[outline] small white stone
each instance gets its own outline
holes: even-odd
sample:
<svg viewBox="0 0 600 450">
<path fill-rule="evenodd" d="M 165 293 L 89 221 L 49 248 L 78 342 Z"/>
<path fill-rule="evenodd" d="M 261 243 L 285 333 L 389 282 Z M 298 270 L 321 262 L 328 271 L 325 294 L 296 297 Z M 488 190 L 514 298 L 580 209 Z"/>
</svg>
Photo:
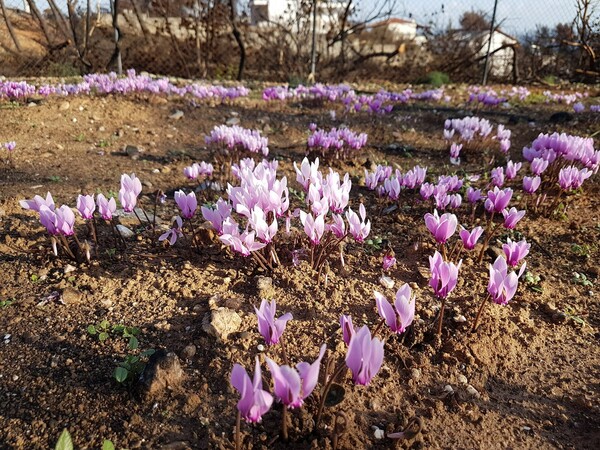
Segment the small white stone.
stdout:
<svg viewBox="0 0 600 450">
<path fill-rule="evenodd" d="M 17 381 L 19 378 L 19 376 L 17 375 L 13 375 L 12 379 L 13 381 Z"/>
<path fill-rule="evenodd" d="M 457 378 L 458 382 L 461 384 L 467 384 L 468 382 L 468 381 L 465 375 L 461 374 L 459 374 Z"/>
<path fill-rule="evenodd" d="M 524 427 L 523 425 L 522 430 L 526 432 L 530 432 L 532 430 L 531 427 L 525 426 Z"/>
<path fill-rule="evenodd" d="M 374 432 L 374 437 L 379 440 L 384 438 L 385 436 L 385 431 L 378 428 L 376 428 Z"/>
<path fill-rule="evenodd" d="M 382 276 L 379 280 L 380 284 L 386 288 L 391 289 L 393 288 L 395 283 L 394 282 L 391 278 L 386 276 Z"/>
<path fill-rule="evenodd" d="M 259 344 L 257 347 L 257 349 L 259 352 L 263 352 L 265 348 L 263 344 Z"/>
<path fill-rule="evenodd" d="M 151 172 L 155 174 L 160 173 L 160 169 L 156 168 L 152 170 L 153 171 Z"/>
<path fill-rule="evenodd" d="M 11 334 L 5 334 L 4 336 L 4 340 L 6 341 L 11 339 Z"/>
<path fill-rule="evenodd" d="M 449 394 L 455 393 L 451 385 L 447 384 L 449 385 L 445 385 L 443 391 Z"/>
<path fill-rule="evenodd" d="M 480 394 L 472 385 L 468 385 L 466 389 L 467 393 L 472 396 L 476 398 L 480 398 Z"/>
<path fill-rule="evenodd" d="M 77 268 L 70 264 L 67 264 L 64 268 L 63 270 L 64 274 L 67 274 L 75 271 L 76 269 Z"/>
<path fill-rule="evenodd" d="M 466 322 L 467 319 L 466 318 L 464 315 L 458 315 L 454 317 L 454 321 L 459 323 L 463 323 Z"/>
<path fill-rule="evenodd" d="M 123 225 L 119 224 L 116 227 L 118 231 L 123 238 L 129 238 L 134 236 L 135 234 L 132 230 Z"/>
</svg>

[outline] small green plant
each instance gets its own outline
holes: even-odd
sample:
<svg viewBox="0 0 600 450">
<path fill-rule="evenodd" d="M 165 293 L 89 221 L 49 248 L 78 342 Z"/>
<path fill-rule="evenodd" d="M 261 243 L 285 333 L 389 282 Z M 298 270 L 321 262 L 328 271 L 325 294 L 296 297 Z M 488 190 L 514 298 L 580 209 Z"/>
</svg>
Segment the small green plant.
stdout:
<svg viewBox="0 0 600 450">
<path fill-rule="evenodd" d="M 524 277 L 525 284 L 526 284 L 528 288 L 535 292 L 542 293 L 542 288 L 540 284 L 541 280 L 539 275 L 534 274 L 533 272 L 527 271 Z"/>
<path fill-rule="evenodd" d="M 67 429 L 65 428 L 61 434 L 56 444 L 55 449 L 56 450 L 73 450 L 74 447 L 73 444 L 71 436 Z"/>
<path fill-rule="evenodd" d="M 14 301 L 14 299 L 6 299 L 8 300 L 4 300 L 0 301 L 0 308 L 3 308 L 11 305 Z"/>
<path fill-rule="evenodd" d="M 580 244 L 572 244 L 571 249 L 571 250 L 575 255 L 580 256 L 587 258 L 589 258 L 590 254 L 590 248 L 588 244 L 578 245 Z"/>
<path fill-rule="evenodd" d="M 57 183 L 62 181 L 62 178 L 60 176 L 54 175 L 52 175 L 48 177 L 48 181 L 52 182 L 56 182 Z"/>
<path fill-rule="evenodd" d="M 373 236 L 375 237 L 366 240 L 365 243 L 368 247 L 367 246 L 367 251 L 374 252 L 372 251 L 377 251 L 381 250 L 382 246 L 383 240 L 382 238 L 378 236 Z"/>
<path fill-rule="evenodd" d="M 433 86 L 437 88 L 450 83 L 450 77 L 445 73 L 437 71 L 429 72 L 425 77 L 420 80 L 421 84 L 428 84 Z"/>
<path fill-rule="evenodd" d="M 109 338 L 111 334 L 121 335 L 124 339 L 128 339 L 128 347 L 130 350 L 134 350 L 138 348 L 139 342 L 137 337 L 140 333 L 140 329 L 136 327 L 128 327 L 121 324 L 111 326 L 110 321 L 104 320 L 96 325 L 89 325 L 87 328 L 87 332 L 91 335 L 95 336 L 97 335 L 100 342 L 103 342 Z"/>
<path fill-rule="evenodd" d="M 586 321 L 579 315 L 577 313 L 573 307 L 567 306 L 564 310 L 565 316 L 569 319 L 582 326 L 583 327 L 587 325 Z"/>
<path fill-rule="evenodd" d="M 110 144 L 110 142 L 106 140 L 102 139 L 95 145 L 100 148 L 105 148 L 109 146 Z"/>
<path fill-rule="evenodd" d="M 296 190 L 290 187 L 291 188 L 288 188 L 291 195 L 300 201 L 303 202 L 305 201 L 305 192 Z"/>
<path fill-rule="evenodd" d="M 573 283 L 581 285 L 585 287 L 593 287 L 593 282 L 588 279 L 586 275 L 582 273 L 574 272 L 573 275 L 572 281 Z"/>
<path fill-rule="evenodd" d="M 81 142 L 85 141 L 86 138 L 84 133 L 80 133 L 74 137 L 74 140 L 77 142 Z"/>
<path fill-rule="evenodd" d="M 104 440 L 102 447 L 102 450 L 115 450 L 115 447 L 111 440 Z"/>
<path fill-rule="evenodd" d="M 109 248 L 105 250 L 106 254 L 111 258 L 115 256 L 117 251 L 117 249 L 115 248 Z"/>
<path fill-rule="evenodd" d="M 37 282 L 41 281 L 39 276 L 37 274 L 33 274 L 30 276 L 30 280 L 34 283 L 38 283 Z"/>
<path fill-rule="evenodd" d="M 137 379 L 144 369 L 148 357 L 155 353 L 155 349 L 149 349 L 142 352 L 138 355 L 127 355 L 123 361 L 119 363 L 118 367 L 115 368 L 113 375 L 116 381 L 120 384 L 127 384 L 133 382 L 133 380 Z"/>
</svg>

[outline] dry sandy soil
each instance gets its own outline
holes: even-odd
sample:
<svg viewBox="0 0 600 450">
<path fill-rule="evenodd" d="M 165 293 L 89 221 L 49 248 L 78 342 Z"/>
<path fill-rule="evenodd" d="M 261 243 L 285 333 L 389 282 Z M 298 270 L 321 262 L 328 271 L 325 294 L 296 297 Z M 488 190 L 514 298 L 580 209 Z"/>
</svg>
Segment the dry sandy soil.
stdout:
<svg viewBox="0 0 600 450">
<path fill-rule="evenodd" d="M 251 367 L 262 343 L 253 309 L 263 297 L 276 298 L 279 311 L 294 314 L 285 334 L 291 361 L 314 360 L 322 342 L 329 346 L 325 360 L 344 358 L 338 322 L 340 314 L 351 314 L 356 325 L 378 323 L 373 290 L 394 294 L 379 284 L 382 250 L 372 245 L 347 244 L 345 268 L 332 264 L 327 284 L 317 284 L 306 262 L 297 268 L 285 262 L 271 274 L 264 274 L 248 260 L 229 254 L 209 232 L 203 233 L 203 251 L 193 254 L 185 244 L 165 249 L 147 231 L 129 240 L 126 251 L 112 251 L 110 230 L 101 230 L 99 255 L 90 265 L 52 256 L 48 238 L 33 213 L 21 209 L 17 201 L 50 191 L 58 202 L 74 205 L 78 193 L 117 192 L 120 174 L 135 172 L 144 183 L 142 205 L 152 211 L 152 191 L 191 187 L 181 170 L 193 161 L 210 160 L 203 135 L 237 113 L 243 127 L 263 129 L 269 135 L 271 152 L 298 191 L 291 162 L 301 160 L 310 121 L 326 127 L 342 123 L 369 134 L 368 148 L 352 161 L 333 164 L 353 177 L 352 206 L 364 201 L 373 225 L 372 234 L 390 242 L 399 262 L 389 275 L 399 284 L 407 282 L 416 290 L 418 319 L 407 334 L 387 338 L 383 368 L 368 388 L 347 384 L 342 402 L 327 409 L 319 429 L 313 427 L 318 395 L 309 398 L 302 410 L 293 411 L 289 443 L 277 438 L 282 410 L 277 404 L 257 426 L 242 425 L 246 448 L 332 449 L 332 428 L 335 414 L 344 413 L 347 426 L 339 431 L 338 448 L 549 449 L 600 449 L 600 368 L 598 283 L 600 222 L 598 177 L 584 186 L 584 192 L 573 197 L 567 216 L 547 218 L 528 213 L 517 229 L 532 245 L 528 270 L 542 279 L 536 286 L 522 282 L 516 297 L 507 307 L 490 306 L 476 334 L 469 331 L 487 283 L 488 254 L 481 266 L 467 255 L 458 286 L 449 303 L 441 343 L 435 339 L 434 323 L 439 305 L 428 286 L 428 257 L 434 249 L 422 219 L 427 207 L 404 199 L 399 209 L 387 215 L 360 181 L 366 164 L 387 162 L 407 170 L 416 164 L 427 165 L 432 176 L 453 171 L 441 133 L 445 118 L 466 114 L 460 109 L 405 106 L 386 116 L 351 115 L 332 122 L 328 106 L 267 104 L 247 98 L 228 105 L 194 107 L 185 102 L 148 96 L 120 98 L 110 96 L 44 100 L 36 106 L 0 105 L 0 142 L 14 140 L 18 144 L 11 163 L 0 163 L 0 302 L 0 419 L 0 448 L 51 448 L 64 428 L 71 432 L 76 448 L 100 448 L 104 439 L 111 439 L 117 448 L 232 448 L 238 395 L 227 381 L 234 362 Z M 136 386 L 118 385 L 112 373 L 127 354 L 153 348 L 178 354 L 184 374 L 182 380 L 163 392 L 147 393 Z M 512 126 L 514 159 L 520 159 L 520 150 L 541 132 L 563 131 L 586 136 L 598 129 L 598 120 L 586 115 L 559 125 L 548 120 L 558 107 L 536 105 L 484 116 L 497 123 L 521 118 Z M 236 311 L 242 318 L 241 326 L 222 343 L 202 329 L 204 315 L 219 305 Z M 126 340 L 113 333 L 103 343 L 86 328 L 102 321 L 140 328 L 138 350 L 128 350 Z M 387 432 L 401 431 L 413 417 L 422 420 L 422 432 L 411 442 L 375 438 L 375 427 Z M 176 213 L 172 198 L 157 213 L 165 224 Z M 137 160 L 122 153 L 127 144 L 139 147 Z M 573 272 L 584 273 L 594 286 L 574 282 Z M 56 290 L 64 301 L 39 302 Z M 168 119 L 175 108 L 185 112 L 180 120 Z M 458 218 L 466 222 L 469 211 L 461 209 Z M 480 167 L 473 161 L 460 170 Z M 279 357 L 272 348 L 262 353 Z M 68 263 L 75 269 L 65 274 Z M 454 320 L 464 314 L 466 322 Z"/>
</svg>

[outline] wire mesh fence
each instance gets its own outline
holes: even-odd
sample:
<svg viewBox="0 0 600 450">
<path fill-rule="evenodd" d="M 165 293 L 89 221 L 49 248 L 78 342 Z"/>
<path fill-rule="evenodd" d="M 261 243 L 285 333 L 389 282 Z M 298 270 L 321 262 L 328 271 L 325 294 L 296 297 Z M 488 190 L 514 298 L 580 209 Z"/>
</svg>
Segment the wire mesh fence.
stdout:
<svg viewBox="0 0 600 450">
<path fill-rule="evenodd" d="M 312 77 L 329 81 L 373 77 L 401 81 L 414 81 L 427 76 L 447 77 L 457 81 L 476 81 L 481 79 L 487 58 L 487 73 L 492 79 L 516 81 L 554 76 L 568 78 L 594 78 L 598 76 L 597 50 L 600 45 L 599 0 L 490 0 L 486 1 L 462 0 L 446 2 L 406 0 L 253 0 L 241 2 L 237 0 L 0 0 L 0 76 L 66 76 L 131 68 L 152 73 L 193 78 L 249 78 L 292 82 Z"/>
</svg>

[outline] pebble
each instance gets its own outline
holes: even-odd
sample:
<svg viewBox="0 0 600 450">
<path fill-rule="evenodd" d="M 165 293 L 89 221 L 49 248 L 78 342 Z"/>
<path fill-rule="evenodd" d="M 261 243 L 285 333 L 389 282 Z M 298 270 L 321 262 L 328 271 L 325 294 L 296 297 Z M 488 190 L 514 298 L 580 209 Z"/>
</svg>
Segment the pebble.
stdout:
<svg viewBox="0 0 600 450">
<path fill-rule="evenodd" d="M 240 119 L 237 117 L 231 117 L 226 121 L 226 125 L 230 126 L 239 125 L 240 123 Z"/>
<path fill-rule="evenodd" d="M 131 158 L 135 160 L 139 158 L 140 150 L 137 146 L 131 145 L 126 145 L 125 149 L 125 153 Z"/>
<path fill-rule="evenodd" d="M 472 396 L 476 398 L 480 398 L 480 394 L 472 385 L 468 385 L 466 389 L 467 393 Z"/>
<path fill-rule="evenodd" d="M 464 315 L 459 315 L 454 317 L 454 321 L 458 323 L 462 323 L 466 322 L 467 319 L 466 318 Z"/>
<path fill-rule="evenodd" d="M 17 381 L 19 378 L 19 376 L 17 375 L 13 375 L 12 379 L 13 381 Z"/>
<path fill-rule="evenodd" d="M 75 271 L 76 269 L 77 268 L 70 264 L 68 264 L 64 267 L 63 272 L 65 274 L 67 274 Z"/>
<path fill-rule="evenodd" d="M 171 169 L 170 168 L 165 166 L 165 167 L 162 168 L 161 171 L 163 174 L 167 174 L 171 172 Z"/>
<path fill-rule="evenodd" d="M 273 279 L 270 277 L 262 276 L 258 276 L 256 279 L 258 294 L 260 298 L 265 299 L 271 299 L 275 297 L 275 292 L 273 286 Z"/>
<path fill-rule="evenodd" d="M 468 381 L 465 375 L 461 374 L 459 374 L 457 378 L 458 382 L 461 384 L 467 384 L 468 382 Z"/>
<path fill-rule="evenodd" d="M 379 280 L 380 284 L 386 288 L 391 289 L 394 287 L 395 283 L 391 278 L 386 276 L 382 276 Z"/>
<path fill-rule="evenodd" d="M 160 173 L 160 169 L 156 168 L 151 171 L 153 172 L 151 173 L 156 174 Z"/>
<path fill-rule="evenodd" d="M 225 307 L 220 307 L 211 311 L 204 316 L 202 324 L 202 328 L 205 332 L 221 341 L 226 341 L 229 335 L 238 331 L 241 325 L 242 319 L 235 311 Z"/>
<path fill-rule="evenodd" d="M 264 345 L 263 344 L 259 344 L 257 347 L 257 349 L 259 352 L 263 352 L 265 349 Z"/>
<path fill-rule="evenodd" d="M 59 110 L 64 111 L 68 110 L 70 107 L 70 103 L 67 101 L 65 101 L 61 103 L 59 107 Z"/>
<path fill-rule="evenodd" d="M 421 370 L 416 368 L 413 368 L 411 371 L 411 377 L 413 380 L 417 380 L 421 378 Z"/>
<path fill-rule="evenodd" d="M 197 349 L 195 345 L 193 344 L 189 344 L 183 349 L 182 354 L 182 358 L 185 359 L 191 359 L 196 353 Z"/>
<path fill-rule="evenodd" d="M 447 384 L 449 385 L 445 385 L 443 389 L 446 393 L 450 394 L 454 393 L 454 390 L 451 385 Z"/>
<path fill-rule="evenodd" d="M 176 120 L 178 120 L 184 117 L 184 112 L 180 110 L 176 110 L 171 114 L 169 115 L 169 119 Z"/>
<path fill-rule="evenodd" d="M 135 234 L 132 230 L 125 226 L 120 224 L 119 223 L 116 227 L 119 232 L 123 238 L 129 238 L 134 236 Z"/>
<path fill-rule="evenodd" d="M 379 440 L 384 438 L 385 436 L 385 431 L 379 428 L 375 428 L 374 435 L 375 439 L 377 439 Z"/>
</svg>

